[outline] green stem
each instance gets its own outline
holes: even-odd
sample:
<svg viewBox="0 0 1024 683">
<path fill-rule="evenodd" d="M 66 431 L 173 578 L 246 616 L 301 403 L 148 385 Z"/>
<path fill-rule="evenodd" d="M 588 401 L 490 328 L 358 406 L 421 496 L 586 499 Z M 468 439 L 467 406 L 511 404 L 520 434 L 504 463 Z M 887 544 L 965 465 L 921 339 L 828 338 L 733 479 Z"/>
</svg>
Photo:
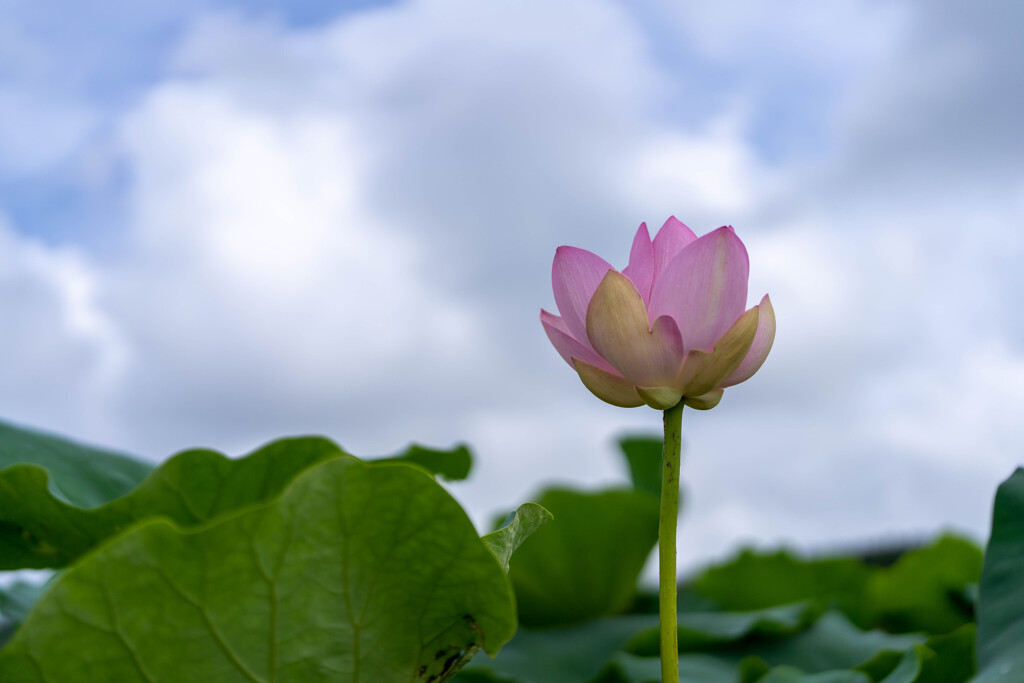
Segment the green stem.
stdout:
<svg viewBox="0 0 1024 683">
<path fill-rule="evenodd" d="M 680 487 L 681 419 L 684 404 L 680 401 L 676 406 L 664 411 L 664 422 L 665 436 L 663 450 L 661 506 L 659 529 L 659 582 L 660 642 L 662 683 L 678 683 L 677 594 L 676 539 Z"/>
</svg>

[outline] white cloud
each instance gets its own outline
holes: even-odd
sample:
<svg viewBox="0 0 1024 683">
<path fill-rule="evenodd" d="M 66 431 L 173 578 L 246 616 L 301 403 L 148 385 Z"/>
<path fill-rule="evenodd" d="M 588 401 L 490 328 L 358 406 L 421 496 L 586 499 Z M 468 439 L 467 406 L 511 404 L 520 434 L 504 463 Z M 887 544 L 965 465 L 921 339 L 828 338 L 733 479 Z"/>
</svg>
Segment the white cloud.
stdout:
<svg viewBox="0 0 1024 683">
<path fill-rule="evenodd" d="M 75 248 L 56 249 L 18 235 L 0 215 L 0 299 L 3 303 L 3 334 L 0 338 L 0 354 L 5 360 L 0 367 L 0 411 L 7 416 L 64 429 L 83 438 L 111 437 L 105 407 L 127 361 L 127 350 L 114 325 L 96 301 L 103 281 L 92 263 Z"/>
<path fill-rule="evenodd" d="M 376 219 L 358 200 L 359 148 L 343 115 L 328 118 L 313 110 L 283 116 L 242 107 L 228 95 L 208 85 L 173 84 L 157 89 L 126 122 L 124 144 L 134 172 L 132 256 L 119 276 L 122 286 L 109 302 L 141 355 L 131 390 L 153 389 L 141 410 L 160 415 L 184 401 L 194 404 L 185 411 L 206 414 L 224 400 L 240 403 L 226 411 L 240 416 L 245 434 L 255 427 L 246 412 L 277 413 L 284 424 L 305 411 L 320 419 L 355 402 L 367 401 L 381 412 L 409 403 L 402 386 L 433 382 L 475 356 L 479 332 L 461 304 L 439 295 L 423 275 L 418 246 L 404 233 Z M 241 428 L 237 423 L 198 435 L 216 440 Z M 256 427 L 260 437 L 273 436 Z"/>
<path fill-rule="evenodd" d="M 781 180 L 764 167 L 744 137 L 742 128 L 737 121 L 720 120 L 697 132 L 671 130 L 649 135 L 638 147 L 628 172 L 624 174 L 636 196 L 635 202 L 637 209 L 657 215 L 669 215 L 686 207 L 686 222 L 697 225 L 696 219 L 714 224 L 715 218 L 728 217 L 738 223 L 775 191 Z M 661 223 L 655 223 L 652 229 L 656 229 Z"/>
</svg>

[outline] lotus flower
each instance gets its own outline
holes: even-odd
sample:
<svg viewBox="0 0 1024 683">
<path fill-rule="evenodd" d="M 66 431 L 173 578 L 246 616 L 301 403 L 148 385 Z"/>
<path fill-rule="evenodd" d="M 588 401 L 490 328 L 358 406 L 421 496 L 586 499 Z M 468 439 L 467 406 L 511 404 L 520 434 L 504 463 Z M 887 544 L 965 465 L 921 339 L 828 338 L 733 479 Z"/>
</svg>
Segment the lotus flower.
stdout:
<svg viewBox="0 0 1024 683">
<path fill-rule="evenodd" d="M 561 318 L 542 309 L 540 319 L 552 344 L 595 396 L 610 404 L 623 407 L 646 405 L 663 411 L 680 403 L 699 409 L 712 409 L 721 399 L 725 388 L 749 379 L 762 366 L 772 346 L 776 327 L 773 308 L 766 294 L 756 306 L 746 310 L 749 263 L 745 247 L 730 225 L 699 237 L 674 217 L 669 218 L 652 242 L 646 224 L 641 224 L 634 238 L 627 268 L 619 272 L 597 255 L 576 247 L 561 246 L 555 253 L 552 276 L 555 301 Z"/>
</svg>

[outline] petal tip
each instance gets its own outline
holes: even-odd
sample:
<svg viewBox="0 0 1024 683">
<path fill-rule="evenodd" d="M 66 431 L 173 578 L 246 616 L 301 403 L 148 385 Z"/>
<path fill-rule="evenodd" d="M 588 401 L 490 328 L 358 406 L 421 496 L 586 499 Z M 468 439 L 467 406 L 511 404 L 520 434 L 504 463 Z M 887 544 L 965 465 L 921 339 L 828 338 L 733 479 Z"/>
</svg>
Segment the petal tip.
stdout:
<svg viewBox="0 0 1024 683">
<path fill-rule="evenodd" d="M 727 236 L 729 235 L 736 236 L 735 229 L 730 225 L 724 225 L 714 230 L 709 233 L 713 235 Z"/>
<path fill-rule="evenodd" d="M 661 229 L 669 228 L 670 229 L 677 229 L 681 228 L 689 231 L 690 229 L 681 221 L 674 215 L 670 215 L 663 224 Z"/>
</svg>

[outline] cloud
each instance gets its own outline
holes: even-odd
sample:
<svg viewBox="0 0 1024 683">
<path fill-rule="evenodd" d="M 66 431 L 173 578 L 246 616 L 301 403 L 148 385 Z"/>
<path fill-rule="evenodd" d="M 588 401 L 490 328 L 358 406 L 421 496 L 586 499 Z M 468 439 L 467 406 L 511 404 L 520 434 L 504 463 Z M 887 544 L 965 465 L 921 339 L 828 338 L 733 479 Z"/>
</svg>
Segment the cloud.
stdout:
<svg viewBox="0 0 1024 683">
<path fill-rule="evenodd" d="M 981 44 L 991 25 L 950 26 L 942 11 L 907 3 L 889 12 L 859 1 L 842 3 L 841 21 L 810 3 L 798 22 L 736 11 L 751 3 L 677 11 L 656 4 L 641 10 L 610 2 L 477 2 L 446 0 L 363 10 L 303 29 L 242 14 L 207 13 L 190 25 L 164 71 L 118 109 L 102 146 L 126 173 L 116 203 L 124 210 L 117 243 L 102 253 L 47 245 L 1 230 L 0 297 L 13 325 L 4 350 L 30 360 L 7 373 L 5 405 L 13 416 L 156 456 L 197 444 L 241 452 L 270 437 L 299 432 L 325 432 L 359 454 L 386 452 L 412 438 L 441 445 L 467 439 L 479 452 L 475 480 L 455 489 L 479 522 L 551 479 L 601 484 L 624 478 L 608 439 L 623 429 L 658 429 L 657 413 L 616 409 L 595 401 L 548 345 L 536 318 L 540 306 L 551 307 L 549 260 L 558 244 L 582 245 L 623 266 L 633 231 L 642 219 L 656 227 L 672 212 L 701 232 L 732 222 L 752 254 L 751 301 L 769 291 L 780 321 L 776 348 L 757 378 L 729 391 L 720 409 L 685 417 L 688 516 L 682 532 L 688 567 L 744 538 L 832 544 L 892 531 L 908 534 L 951 523 L 983 535 L 989 496 L 1022 444 L 1013 417 L 1024 399 L 1009 380 L 1022 362 L 1011 307 L 1022 242 L 1011 228 L 1023 215 L 1021 162 L 995 150 L 999 172 L 986 172 L 974 157 L 1001 134 L 1013 137 L 1011 96 L 964 145 L 943 141 L 975 120 L 977 103 L 935 111 L 976 90 L 984 66 L 1012 75 L 1004 45 Z"/>
<path fill-rule="evenodd" d="M 367 213 L 358 200 L 359 151 L 344 116 L 326 117 L 314 110 L 281 116 L 241 106 L 229 96 L 206 85 L 170 84 L 155 90 L 124 124 L 124 148 L 133 168 L 131 255 L 118 276 L 122 286 L 110 293 L 109 304 L 144 361 L 135 368 L 123 407 L 130 415 L 135 405 L 144 431 L 152 436 L 166 413 L 203 424 L 202 436 L 216 440 L 232 433 L 273 435 L 266 430 L 334 418 L 343 424 L 360 418 L 343 416 L 353 406 L 378 413 L 409 408 L 417 401 L 417 386 L 439 384 L 444 376 L 476 356 L 478 330 L 459 302 L 440 296 L 422 274 L 418 247 L 409 237 Z"/>
<path fill-rule="evenodd" d="M 146 413 L 130 421 L 150 439 L 168 410 L 204 427 L 198 432 L 209 441 L 301 424 L 335 424 L 358 431 L 368 416 L 416 411 L 457 425 L 481 411 L 533 399 L 546 376 L 532 367 L 548 353 L 536 322 L 537 308 L 549 301 L 547 263 L 558 239 L 626 253 L 629 230 L 605 215 L 636 216 L 636 207 L 687 192 L 696 211 L 718 212 L 751 175 L 737 129 L 719 125 L 709 137 L 672 131 L 651 121 L 662 77 L 623 14 L 611 5 L 551 5 L 417 3 L 346 18 L 326 27 L 298 31 L 218 14 L 197 25 L 175 60 L 180 76 L 153 88 L 121 126 L 124 161 L 132 169 L 129 256 L 119 272 L 126 284 L 108 299 L 146 364 L 133 373 L 125 409 Z M 708 175 L 697 171 L 709 162 L 730 172 L 710 197 Z M 676 173 L 665 152 L 689 163 L 686 173 Z M 467 12 L 464 23 L 448 21 L 455 10 Z M 581 28 L 570 35 L 556 28 L 570 22 Z"/>
<path fill-rule="evenodd" d="M 847 94 L 840 119 L 849 143 L 843 151 L 848 183 L 897 185 L 902 191 L 935 198 L 937 184 L 965 184 L 973 186 L 960 201 L 987 199 L 1017 190 L 1021 172 L 1019 150 L 1024 141 L 1024 134 L 1016 123 L 1024 116 L 1024 95 L 1006 85 L 1020 79 L 1024 72 L 1012 27 L 1024 17 L 1024 9 L 1018 4 L 1001 0 L 979 13 L 952 1 L 907 3 L 916 19 L 914 29 L 891 55 L 887 66 L 864 78 Z"/>
<path fill-rule="evenodd" d="M 114 325 L 98 304 L 97 295 L 101 286 L 101 276 L 87 257 L 74 248 L 54 249 L 18 235 L 0 215 L 0 299 L 3 303 L 4 334 L 0 338 L 0 353 L 6 360 L 0 367 L 0 404 L 5 415 L 40 424 L 55 424 L 83 438 L 91 436 L 110 436 L 105 407 L 127 361 L 127 350 Z"/>
</svg>

